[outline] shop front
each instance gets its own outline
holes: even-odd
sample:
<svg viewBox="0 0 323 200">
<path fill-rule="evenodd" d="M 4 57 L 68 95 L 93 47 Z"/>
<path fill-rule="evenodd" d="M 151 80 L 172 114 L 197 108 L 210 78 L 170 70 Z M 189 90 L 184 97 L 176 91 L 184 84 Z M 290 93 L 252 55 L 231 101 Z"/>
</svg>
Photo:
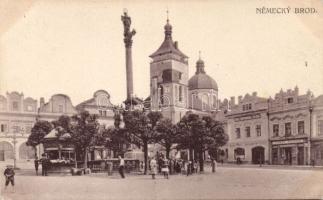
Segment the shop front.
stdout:
<svg viewBox="0 0 323 200">
<path fill-rule="evenodd" d="M 271 141 L 272 151 L 272 164 L 283 165 L 306 165 L 308 164 L 307 160 L 308 154 L 308 140 L 307 138 L 303 138 L 301 139 L 291 139 L 279 140 Z"/>
<path fill-rule="evenodd" d="M 311 144 L 311 163 L 312 165 L 316 165 L 323 166 L 323 138 L 319 138 L 321 139 L 312 139 Z"/>
</svg>

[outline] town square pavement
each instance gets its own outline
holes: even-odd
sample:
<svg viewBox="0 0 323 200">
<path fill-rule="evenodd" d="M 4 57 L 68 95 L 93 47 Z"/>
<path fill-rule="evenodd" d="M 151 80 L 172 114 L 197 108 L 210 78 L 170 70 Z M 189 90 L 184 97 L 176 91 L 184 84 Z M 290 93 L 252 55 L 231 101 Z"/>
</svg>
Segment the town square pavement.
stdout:
<svg viewBox="0 0 323 200">
<path fill-rule="evenodd" d="M 172 175 L 168 180 L 158 176 L 156 180 L 152 180 L 149 175 L 128 175 L 125 179 L 121 179 L 116 172 L 113 176 L 100 173 L 83 176 L 62 176 L 54 175 L 46 177 L 39 176 L 35 176 L 33 170 L 17 172 L 15 193 L 13 193 L 9 190 L 3 191 L 4 179 L 1 179 L 1 198 L 7 200 L 17 200 L 15 199 L 28 200 L 69 199 L 77 200 L 98 199 L 181 199 L 185 200 L 192 199 L 271 199 L 275 198 L 284 199 L 288 198 L 293 199 L 323 199 L 323 170 L 319 169 L 314 170 L 310 169 L 291 169 L 256 167 L 238 167 L 222 166 L 218 168 L 216 173 L 211 173 L 209 167 L 204 174 L 196 174 L 188 177 L 184 175 Z"/>
</svg>

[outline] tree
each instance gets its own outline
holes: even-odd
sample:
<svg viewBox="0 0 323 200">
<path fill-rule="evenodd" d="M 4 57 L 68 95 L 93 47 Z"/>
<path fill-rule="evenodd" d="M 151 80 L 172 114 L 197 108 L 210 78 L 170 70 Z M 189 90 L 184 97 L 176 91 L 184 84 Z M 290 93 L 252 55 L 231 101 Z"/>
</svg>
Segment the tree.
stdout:
<svg viewBox="0 0 323 200">
<path fill-rule="evenodd" d="M 103 145 L 104 143 L 104 139 L 102 131 L 99 131 L 99 125 L 97 121 L 97 117 L 98 116 L 89 114 L 89 112 L 85 111 L 84 111 L 77 115 L 73 116 L 72 118 L 74 121 L 71 127 L 71 138 L 76 148 L 76 151 L 82 153 L 80 154 L 84 156 L 84 168 L 87 168 L 87 157 L 91 147 L 93 147 L 97 145 Z"/>
<path fill-rule="evenodd" d="M 189 151 L 189 158 L 192 162 L 193 158 L 194 141 L 193 134 L 193 122 L 199 119 L 198 115 L 189 113 L 189 114 L 186 115 L 182 117 L 182 118 L 177 124 L 177 129 L 179 140 L 178 138 L 178 143 L 177 148 L 180 149 L 188 149 Z"/>
<path fill-rule="evenodd" d="M 51 122 L 53 124 L 54 128 L 62 127 L 59 130 L 59 134 L 66 133 L 70 133 L 71 131 L 72 124 L 71 123 L 71 119 L 72 121 L 71 117 L 64 115 L 63 115 L 58 118 L 59 119 Z"/>
<path fill-rule="evenodd" d="M 166 156 L 169 160 L 169 156 L 172 146 L 177 142 L 179 133 L 178 134 L 177 126 L 173 124 L 172 123 L 170 119 L 163 119 L 161 120 L 160 120 L 156 127 L 157 134 L 156 137 L 156 142 L 160 144 L 164 147 L 165 147 L 166 152 Z"/>
<path fill-rule="evenodd" d="M 158 120 L 162 118 L 162 116 L 160 112 L 149 112 L 146 116 L 146 113 L 142 111 L 138 110 L 133 110 L 135 111 L 125 111 L 123 115 L 123 119 L 125 124 L 125 130 L 129 136 L 130 142 L 136 145 L 140 148 L 140 146 L 143 146 L 144 157 L 144 161 L 145 165 L 144 174 L 147 174 L 148 158 L 148 144 L 153 143 L 155 140 L 156 131 L 154 130 L 158 122 Z"/>
<path fill-rule="evenodd" d="M 129 144 L 129 141 L 127 133 L 124 129 L 120 129 L 112 127 L 110 127 L 108 128 L 103 130 L 103 137 L 104 137 L 106 141 L 105 146 L 113 151 L 114 155 L 114 157 L 117 157 L 119 153 L 120 154 L 124 154 L 126 151 L 127 150 L 123 147 L 128 144 Z"/>
<path fill-rule="evenodd" d="M 34 125 L 32 129 L 31 130 L 31 134 L 30 134 L 26 143 L 28 146 L 32 146 L 32 147 L 36 148 L 36 146 L 40 144 L 45 136 L 49 133 L 52 129 L 53 128 L 51 123 L 47 121 L 37 121 Z"/>
<path fill-rule="evenodd" d="M 191 150 L 194 149 L 195 153 L 199 160 L 200 166 L 200 171 L 204 171 L 204 166 L 203 153 L 208 150 L 213 148 L 217 148 L 226 144 L 228 138 L 224 131 L 222 124 L 208 116 L 201 118 L 198 115 L 190 113 L 182 118 L 178 125 L 180 129 L 182 134 L 181 133 L 180 147 L 185 148 L 190 148 L 190 158 L 192 159 Z"/>
</svg>

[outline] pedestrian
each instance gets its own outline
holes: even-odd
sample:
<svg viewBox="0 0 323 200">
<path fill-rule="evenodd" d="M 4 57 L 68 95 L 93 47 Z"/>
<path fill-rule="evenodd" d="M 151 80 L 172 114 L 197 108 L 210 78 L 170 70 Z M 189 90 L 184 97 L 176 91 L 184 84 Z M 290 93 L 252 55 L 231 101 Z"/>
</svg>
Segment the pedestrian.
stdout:
<svg viewBox="0 0 323 200">
<path fill-rule="evenodd" d="M 213 159 L 211 160 L 212 164 L 211 162 L 212 166 L 212 171 L 213 173 L 216 172 L 217 167 L 217 163 L 215 159 Z"/>
<path fill-rule="evenodd" d="M 12 186 L 12 192 L 14 192 L 14 184 L 15 186 L 14 179 L 15 173 L 12 165 L 7 165 L 7 167 L 4 172 L 5 180 L 6 178 L 5 183 L 5 190 L 6 190 L 8 185 L 9 185 L 10 182 Z"/>
<path fill-rule="evenodd" d="M 48 167 L 49 163 L 49 159 L 48 161 L 46 154 L 42 154 L 41 164 L 42 166 L 42 176 L 46 176 L 48 175 L 47 172 L 49 165 Z"/>
<path fill-rule="evenodd" d="M 125 178 L 124 171 L 125 162 L 123 158 L 119 155 L 118 157 L 120 162 L 119 165 L 119 173 L 121 177 L 121 178 Z"/>
<path fill-rule="evenodd" d="M 194 167 L 194 173 L 197 173 L 198 171 L 198 164 L 197 160 L 195 160 L 194 165 L 193 169 Z"/>
<path fill-rule="evenodd" d="M 192 162 L 190 161 L 188 161 L 186 165 L 186 169 L 187 175 L 188 177 L 191 173 L 192 166 L 191 168 Z"/>
<path fill-rule="evenodd" d="M 150 166 L 151 170 L 152 179 L 155 179 L 155 177 L 157 173 L 157 162 L 155 158 L 153 157 L 150 162 Z"/>
<path fill-rule="evenodd" d="M 38 172 L 39 162 L 38 158 L 36 155 L 34 162 L 34 164 L 37 177 L 38 176 Z"/>
<path fill-rule="evenodd" d="M 169 176 L 169 162 L 167 158 L 166 157 L 165 155 L 162 163 L 162 171 L 165 179 L 166 177 L 168 180 Z"/>
</svg>

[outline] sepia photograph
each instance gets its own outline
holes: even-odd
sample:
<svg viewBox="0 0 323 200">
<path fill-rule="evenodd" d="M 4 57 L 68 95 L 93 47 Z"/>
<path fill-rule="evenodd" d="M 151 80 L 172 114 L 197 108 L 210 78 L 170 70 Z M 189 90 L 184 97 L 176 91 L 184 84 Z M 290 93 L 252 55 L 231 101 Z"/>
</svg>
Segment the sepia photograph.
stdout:
<svg viewBox="0 0 323 200">
<path fill-rule="evenodd" d="M 323 0 L 164 0 L 23 0 L 0 0 L 0 200 L 200 200 L 223 199 L 323 199 Z"/>
</svg>

